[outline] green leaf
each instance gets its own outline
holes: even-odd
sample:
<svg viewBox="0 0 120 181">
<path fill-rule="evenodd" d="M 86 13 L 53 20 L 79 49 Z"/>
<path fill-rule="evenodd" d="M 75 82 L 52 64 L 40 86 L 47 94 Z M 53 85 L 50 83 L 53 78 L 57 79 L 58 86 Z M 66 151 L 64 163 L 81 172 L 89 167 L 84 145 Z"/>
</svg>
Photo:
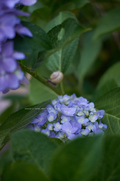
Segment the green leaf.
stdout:
<svg viewBox="0 0 120 181">
<path fill-rule="evenodd" d="M 62 12 L 61 12 L 57 15 L 59 16 L 57 16 L 49 22 L 49 23 L 45 29 L 46 29 L 46 32 L 48 32 L 54 28 L 54 27 L 59 25 L 63 23 L 63 22 L 69 18 L 71 18 L 75 20 L 77 23 L 77 20 L 74 14 L 66 11 Z"/>
<path fill-rule="evenodd" d="M 104 148 L 102 158 L 100 162 L 100 165 L 97 172 L 95 172 L 96 176 L 93 179 L 93 181 L 119 181 L 120 179 L 120 153 L 119 155 L 120 151 L 120 137 L 116 136 L 112 136 L 110 137 L 106 137 L 104 141 Z"/>
<path fill-rule="evenodd" d="M 43 28 L 44 29 L 46 25 L 47 25 L 49 20 L 50 20 L 51 12 L 51 11 L 50 7 L 43 7 L 38 9 L 37 9 L 34 11 L 33 12 L 31 15 L 31 22 Z"/>
<path fill-rule="evenodd" d="M 3 152 L 0 152 L 0 179 L 1 177 L 1 176 L 5 167 L 6 167 L 6 165 L 10 164 L 12 161 L 12 157 L 10 153 L 10 151 L 6 150 L 8 151 L 4 150 Z"/>
<path fill-rule="evenodd" d="M 48 52 L 47 56 L 48 56 L 55 52 L 64 47 L 71 42 L 81 35 L 83 33 L 86 31 L 88 31 L 88 29 L 86 29 L 81 25 L 80 24 L 73 14 L 68 12 L 62 12 L 56 17 L 48 24 L 47 31 L 50 38 L 51 42 L 53 46 L 53 50 Z M 61 33 L 61 31 L 64 32 L 64 33 L 60 39 L 59 37 L 59 33 Z"/>
<path fill-rule="evenodd" d="M 6 144 L 6 141 L 7 143 L 9 139 L 9 135 L 10 133 L 22 128 L 23 128 L 29 124 L 40 112 L 41 110 L 41 108 L 43 108 L 47 106 L 47 103 L 48 105 L 50 101 L 45 101 L 47 102 L 44 102 L 40 104 L 32 106 L 31 107 L 22 109 L 14 113 L 7 118 L 2 125 L 1 127 L 0 125 L 0 144 L 2 145 Z"/>
<path fill-rule="evenodd" d="M 32 78 L 30 82 L 30 90 L 29 97 L 30 101 L 34 104 L 37 104 L 47 100 L 49 99 L 53 100 L 51 99 L 56 99 L 58 96 L 58 94 L 56 93 L 48 87 L 39 82 L 34 78 Z"/>
<path fill-rule="evenodd" d="M 29 163 L 25 162 L 15 162 L 17 163 L 13 163 L 7 166 L 7 167 L 4 171 L 2 178 L 3 181 L 25 181 L 30 180 L 28 181 L 33 181 L 34 178 L 34 181 L 47 181 L 49 180 L 46 175 L 42 172 L 43 171 L 39 169 L 35 166 Z"/>
<path fill-rule="evenodd" d="M 114 135 L 115 134 L 120 135 L 120 88 L 116 88 L 102 96 L 98 99 L 95 102 L 95 107 L 100 110 L 101 109 L 105 110 L 105 114 L 103 118 L 102 117 L 102 122 L 106 124 L 107 124 L 108 127 L 106 131 L 105 132 L 106 134 L 110 134 Z"/>
<path fill-rule="evenodd" d="M 33 36 L 32 38 L 26 36 L 22 37 L 18 36 L 19 37 L 15 38 L 15 49 L 22 52 L 26 54 L 26 56 L 30 56 L 32 54 L 36 52 L 38 53 L 39 52 L 43 52 L 51 49 L 52 48 L 49 37 L 48 36 L 45 31 L 38 26 L 29 22 L 22 22 L 23 26 L 27 27 L 31 32 L 32 32 Z M 34 62 L 35 62 L 34 58 L 33 61 Z"/>
<path fill-rule="evenodd" d="M 114 80 L 119 87 L 120 85 L 120 62 L 118 62 L 116 63 L 109 68 L 103 75 L 100 80 L 98 84 L 97 89 L 99 89 L 105 84 L 109 81 L 112 80 Z"/>
<path fill-rule="evenodd" d="M 71 0 L 71 2 L 74 2 L 77 8 L 81 8 L 87 4 L 88 3 L 90 2 L 87 0 Z"/>
<path fill-rule="evenodd" d="M 79 39 L 77 38 L 74 40 L 69 44 L 62 49 L 56 52 L 49 57 L 48 60 L 47 66 L 52 72 L 60 70 L 61 72 L 65 73 L 69 67 L 75 55 L 77 48 Z"/>
<path fill-rule="evenodd" d="M 8 118 L 9 115 L 10 117 L 10 113 L 11 115 L 14 110 L 16 105 L 14 104 L 13 104 L 5 110 L 0 116 L 0 127 L 2 125 L 4 121 Z"/>
<path fill-rule="evenodd" d="M 116 31 L 120 29 L 120 8 L 116 8 L 118 9 L 115 9 L 105 14 L 100 20 L 97 27 L 96 28 L 94 35 L 94 39 L 96 39 L 101 36 L 105 34 L 110 33 Z"/>
<path fill-rule="evenodd" d="M 43 170 L 46 174 L 49 174 L 49 167 L 51 162 L 52 156 L 53 158 L 54 153 L 58 146 L 58 143 L 56 143 L 49 138 L 49 137 L 39 132 L 37 132 L 29 130 L 21 130 L 11 135 L 12 152 L 15 160 L 18 161 L 22 160 L 27 161 L 35 165 L 39 168 Z"/>
<path fill-rule="evenodd" d="M 117 81 L 110 79 L 112 80 L 107 81 L 102 87 L 99 88 L 101 89 L 96 90 L 96 92 L 94 94 L 92 100 L 93 98 L 93 102 L 97 99 L 104 95 L 105 94 L 113 89 L 118 88 L 118 86 L 116 82 Z"/>
<path fill-rule="evenodd" d="M 88 29 L 86 29 L 81 25 L 80 24 L 74 15 L 74 14 L 67 12 L 61 12 L 59 15 L 52 20 L 51 20 L 46 29 L 46 30 L 48 33 L 49 38 L 52 45 L 52 49 L 46 51 L 46 53 L 43 58 L 44 60 L 48 60 L 49 56 L 62 49 L 66 46 L 72 42 L 73 44 L 73 40 L 77 39 L 80 35 L 86 31 L 88 31 Z M 69 45 L 65 50 L 69 48 L 69 50 L 72 45 Z M 37 64 L 37 68 L 39 64 L 39 60 L 37 63 Z M 73 54 L 74 56 L 74 52 L 73 50 Z M 65 64 L 65 68 L 66 70 L 66 66 Z M 71 59 L 72 61 L 72 56 Z M 36 65 L 34 65 L 35 66 L 36 68 Z"/>
<path fill-rule="evenodd" d="M 89 33 L 85 34 L 83 41 L 83 46 L 81 52 L 80 63 L 78 65 L 77 74 L 79 78 L 84 78 L 85 76 L 89 71 L 92 66 L 96 60 L 101 49 L 102 43 L 100 39 L 95 41 L 96 40 L 92 40 L 93 36 L 93 32 L 87 32 Z"/>
<path fill-rule="evenodd" d="M 59 1 L 53 0 L 38 0 L 43 4 L 49 6 L 51 6 L 52 7 L 53 5 L 52 11 L 54 11 L 64 5 L 66 5 L 67 2 L 68 4 L 68 0 L 63 0 Z M 73 3 L 73 8 L 71 9 L 80 8 L 82 7 L 86 4 L 90 2 L 87 0 L 69 0 L 69 3 Z"/>
<path fill-rule="evenodd" d="M 56 154 L 53 159 L 53 161 L 51 167 L 51 174 L 50 176 L 52 181 L 68 181 L 66 180 L 73 181 L 86 181 L 90 180 L 90 179 L 95 171 L 95 170 L 99 164 L 100 158 L 101 160 L 102 146 L 102 136 L 97 137 L 81 138 L 72 141 L 62 148 L 56 152 Z M 90 164 L 94 165 L 94 169 L 93 170 L 93 166 Z"/>
</svg>

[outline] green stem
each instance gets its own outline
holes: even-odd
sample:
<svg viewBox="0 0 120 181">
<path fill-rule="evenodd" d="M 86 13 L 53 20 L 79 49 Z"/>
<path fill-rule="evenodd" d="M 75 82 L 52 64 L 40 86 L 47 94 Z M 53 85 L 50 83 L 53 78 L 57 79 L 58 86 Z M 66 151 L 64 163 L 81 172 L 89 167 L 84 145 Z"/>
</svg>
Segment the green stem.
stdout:
<svg viewBox="0 0 120 181">
<path fill-rule="evenodd" d="M 63 85 L 63 81 L 62 80 L 60 84 L 62 95 L 64 95 L 65 94 Z"/>
<path fill-rule="evenodd" d="M 47 81 L 46 81 L 41 77 L 37 75 L 38 74 L 31 71 L 30 70 L 29 68 L 20 63 L 19 63 L 21 67 L 23 70 L 31 75 L 33 76 L 31 77 L 33 77 L 43 84 L 51 89 L 59 95 L 61 94 L 61 92 L 55 88 L 53 87 L 49 84 L 48 83 Z"/>
<path fill-rule="evenodd" d="M 80 78 L 79 81 L 78 85 L 78 89 L 82 94 L 83 92 L 83 78 Z"/>
</svg>

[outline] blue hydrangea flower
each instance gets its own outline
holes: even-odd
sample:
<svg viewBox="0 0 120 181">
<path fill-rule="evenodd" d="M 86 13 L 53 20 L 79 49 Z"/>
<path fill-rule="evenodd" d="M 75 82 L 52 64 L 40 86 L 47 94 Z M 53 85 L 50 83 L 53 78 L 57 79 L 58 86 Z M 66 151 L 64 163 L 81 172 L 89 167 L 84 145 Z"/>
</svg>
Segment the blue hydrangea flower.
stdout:
<svg viewBox="0 0 120 181">
<path fill-rule="evenodd" d="M 70 96 L 66 95 L 62 96 L 61 95 L 55 100 L 53 100 L 51 104 L 47 105 L 45 109 L 32 121 L 28 127 L 31 129 L 38 131 L 38 127 L 40 127 L 40 131 L 48 136 L 58 138 L 64 141 L 70 140 L 77 137 L 82 137 L 91 136 L 97 134 L 104 133 L 104 129 L 105 131 L 107 129 L 107 125 L 101 122 L 101 118 L 103 118 L 104 114 L 104 110 L 99 110 L 97 111 L 94 106 L 94 103 L 88 103 L 90 102 L 86 99 L 82 97 L 78 97 L 74 94 Z"/>
<path fill-rule="evenodd" d="M 76 110 L 76 108 L 69 107 L 63 104 L 61 106 L 61 111 L 64 115 L 69 116 L 73 116 Z"/>
<path fill-rule="evenodd" d="M 14 44 L 12 39 L 15 38 L 16 34 L 30 36 L 28 37 L 32 37 L 32 34 L 28 28 L 24 27 L 21 23 L 20 18 L 17 16 L 29 16 L 29 14 L 16 9 L 15 6 L 17 3 L 20 4 L 26 5 L 28 6 L 33 4 L 36 3 L 36 0 L 0 0 L 0 91 L 4 92 L 2 93 L 7 93 L 10 89 L 14 89 L 12 90 L 19 88 L 21 82 L 23 84 L 28 84 L 28 80 L 24 77 L 24 74 L 21 69 L 17 61 L 15 60 L 18 60 L 25 59 L 25 55 L 21 52 L 14 51 Z"/>
<path fill-rule="evenodd" d="M 57 123 L 53 123 L 54 129 L 56 131 L 60 131 L 62 126 L 58 121 Z"/>
<path fill-rule="evenodd" d="M 61 118 L 61 123 L 63 123 L 67 121 L 70 121 L 70 117 L 68 116 L 66 116 L 62 115 Z"/>
<path fill-rule="evenodd" d="M 47 115 L 47 118 L 50 123 L 51 122 L 57 118 L 57 115 L 55 113 L 51 112 Z"/>
<path fill-rule="evenodd" d="M 2 91 L 4 93 L 8 92 L 10 88 L 11 89 L 17 89 L 20 85 L 20 83 L 24 83 L 28 84 L 28 80 L 24 77 L 24 74 L 21 69 L 17 62 L 16 63 L 15 59 L 22 59 L 26 56 L 24 54 L 19 52 L 15 52 L 13 49 L 13 42 L 9 41 L 10 42 L 3 43 L 1 47 L 0 56 L 0 91 Z"/>
<path fill-rule="evenodd" d="M 47 129 L 51 131 L 53 130 L 53 127 L 54 125 L 50 123 L 47 125 Z"/>
<path fill-rule="evenodd" d="M 86 136 L 90 133 L 90 130 L 87 128 L 83 129 L 81 129 L 81 135 Z"/>
</svg>

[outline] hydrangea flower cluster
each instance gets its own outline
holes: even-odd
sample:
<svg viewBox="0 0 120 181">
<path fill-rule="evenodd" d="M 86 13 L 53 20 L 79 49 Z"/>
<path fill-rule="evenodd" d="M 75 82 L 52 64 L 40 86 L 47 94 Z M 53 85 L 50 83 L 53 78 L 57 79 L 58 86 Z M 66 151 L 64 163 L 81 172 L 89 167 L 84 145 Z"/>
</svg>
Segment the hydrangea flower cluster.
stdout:
<svg viewBox="0 0 120 181">
<path fill-rule="evenodd" d="M 102 123 L 101 120 L 102 119 L 105 112 L 104 110 L 98 110 L 98 111 L 94 108 L 94 104 L 93 102 L 89 103 L 88 100 L 82 97 L 78 97 L 74 94 L 70 96 L 66 95 L 62 96 L 60 96 L 55 100 L 53 100 L 51 104 L 47 105 L 47 106 L 28 126 L 28 128 L 36 131 L 40 131 L 51 137 L 59 138 L 60 139 L 64 141 L 74 139 L 72 138 L 79 137 L 83 137 L 101 133 L 104 133 L 104 130 L 107 129 L 107 125 Z"/>
<path fill-rule="evenodd" d="M 8 92 L 10 88 L 11 89 L 16 89 L 18 88 L 20 83 L 28 83 L 28 81 L 24 76 L 24 74 L 21 69 L 16 60 L 20 60 L 25 58 L 25 56 L 23 53 L 14 51 L 14 44 L 12 40 L 16 35 L 16 33 L 23 36 L 24 35 L 31 37 L 32 37 L 32 33 L 26 27 L 22 26 L 22 25 L 19 18 L 16 16 L 29 16 L 29 14 L 16 9 L 15 6 L 16 4 L 31 5 L 35 3 L 37 1 L 35 0 L 0 0 L 0 91 L 2 91 L 4 93 Z"/>
</svg>

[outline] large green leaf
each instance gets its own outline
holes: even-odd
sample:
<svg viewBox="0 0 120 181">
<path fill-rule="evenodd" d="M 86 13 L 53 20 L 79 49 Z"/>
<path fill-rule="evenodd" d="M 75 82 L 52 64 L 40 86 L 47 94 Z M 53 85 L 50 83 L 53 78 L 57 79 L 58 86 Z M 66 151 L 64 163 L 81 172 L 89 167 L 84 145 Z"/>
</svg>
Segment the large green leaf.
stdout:
<svg viewBox="0 0 120 181">
<path fill-rule="evenodd" d="M 47 30 L 49 36 L 54 49 L 53 48 L 52 53 L 50 50 L 48 54 L 53 53 L 61 48 L 62 48 L 71 42 L 78 37 L 83 33 L 86 31 L 88 31 L 88 29 L 86 29 L 81 25 L 80 24 L 73 14 L 68 12 L 61 12 L 58 16 L 53 19 L 48 25 Z M 63 33 L 61 39 L 60 36 L 61 32 Z"/>
<path fill-rule="evenodd" d="M 30 101 L 34 104 L 37 104 L 47 100 L 49 99 L 53 100 L 51 99 L 56 99 L 58 96 L 58 94 L 56 93 L 48 87 L 37 81 L 36 79 L 32 78 L 30 84 L 30 90 L 29 97 Z"/>
<path fill-rule="evenodd" d="M 49 56 L 62 49 L 69 44 L 74 41 L 75 44 L 75 39 L 77 39 L 80 35 L 86 31 L 88 31 L 89 30 L 85 28 L 81 25 L 80 24 L 74 15 L 75 14 L 73 14 L 69 12 L 60 12 L 59 15 L 52 20 L 51 20 L 46 29 L 48 35 L 50 39 L 52 45 L 52 49 L 48 50 L 44 56 L 43 58 L 44 60 L 48 60 Z M 35 68 L 38 67 L 39 64 L 41 60 L 38 59 L 38 60 L 34 66 Z M 64 52 L 69 47 L 69 51 L 72 45 L 71 43 L 65 50 L 64 48 Z M 74 55 L 74 51 L 73 49 L 73 54 L 71 55 Z M 70 61 L 70 63 L 72 59 L 71 57 Z M 65 67 L 67 67 L 66 65 Z M 59 52 L 58 53 L 59 55 Z"/>
<path fill-rule="evenodd" d="M 14 113 L 7 118 L 2 125 L 1 127 L 0 125 L 0 143 L 2 147 L 9 139 L 9 135 L 10 133 L 22 128 L 23 128 L 29 124 L 40 112 L 42 109 L 40 108 L 43 108 L 47 106 L 47 103 L 48 105 L 50 101 L 45 101 L 47 102 L 44 102 L 40 104 L 32 106 L 31 107 L 22 109 Z"/>
<path fill-rule="evenodd" d="M 93 179 L 93 181 L 119 181 L 120 179 L 120 153 L 119 155 L 120 151 L 120 137 L 116 136 L 112 137 L 106 137 L 104 140 L 104 146 L 102 158 L 100 162 L 100 165 L 97 172 L 95 172 L 95 176 L 96 175 Z"/>
<path fill-rule="evenodd" d="M 102 43 L 100 39 L 95 41 L 96 40 L 92 40 L 93 36 L 93 32 L 89 32 L 84 35 L 83 46 L 81 52 L 80 63 L 78 65 L 77 74 L 79 78 L 84 78 L 85 76 L 89 71 L 92 66 L 96 60 L 99 53 L 101 49 Z"/>
<path fill-rule="evenodd" d="M 118 86 L 115 80 L 112 79 L 108 81 L 101 87 L 99 88 L 101 89 L 96 90 L 94 94 L 92 99 L 93 101 L 94 103 L 94 101 L 102 96 L 113 89 L 118 88 Z"/>
<path fill-rule="evenodd" d="M 68 0 L 63 0 L 59 1 L 53 0 L 38 0 L 43 4 L 49 6 L 51 6 L 53 12 L 54 11 L 57 9 L 60 9 L 61 6 L 65 6 L 68 2 Z M 73 9 L 80 8 L 84 6 L 86 4 L 90 2 L 87 0 L 69 0 L 69 3 L 71 3 L 73 7 L 71 8 Z"/>
<path fill-rule="evenodd" d="M 108 127 L 106 131 L 105 130 L 106 134 L 110 134 L 114 135 L 115 134 L 120 135 L 120 88 L 116 88 L 111 91 L 107 93 L 95 101 L 95 106 L 97 109 L 101 109 L 105 110 L 105 114 L 103 118 L 102 117 L 102 122 L 106 124 L 107 124 Z"/>
<path fill-rule="evenodd" d="M 51 49 L 52 48 L 50 42 L 49 38 L 45 31 L 38 26 L 29 22 L 22 22 L 22 24 L 26 27 L 32 32 L 33 36 L 32 38 L 26 37 L 22 38 L 22 37 L 20 38 L 19 36 L 19 42 L 17 38 L 17 41 L 14 42 L 17 44 L 15 44 L 19 49 L 21 51 L 25 53 L 29 53 L 33 52 L 37 50 L 41 52 L 47 50 Z"/>
<path fill-rule="evenodd" d="M 23 37 L 17 36 L 17 38 L 15 38 L 15 49 L 17 50 L 25 53 L 27 57 L 28 57 L 33 54 L 38 54 L 38 52 L 44 52 L 51 49 L 52 47 L 50 40 L 48 36 L 45 31 L 38 26 L 29 22 L 22 22 L 22 24 L 26 27 L 32 32 L 33 36 L 32 38 L 25 36 Z M 33 64 L 36 60 L 33 59 Z"/>
<path fill-rule="evenodd" d="M 97 136 L 99 137 L 80 138 L 73 141 L 68 144 L 57 152 L 53 159 L 53 161 L 51 167 L 51 180 L 54 181 L 68 181 L 66 180 L 73 181 L 89 181 L 99 164 L 100 158 L 101 160 L 102 146 L 102 136 Z"/>
<path fill-rule="evenodd" d="M 11 135 L 12 152 L 14 159 L 14 160 L 19 161 L 21 160 L 28 161 L 31 163 L 32 163 L 38 167 L 38 168 L 42 169 L 45 173 L 49 174 L 49 168 L 51 161 L 52 158 L 56 149 L 57 149 L 58 145 L 59 144 L 54 141 L 53 141 L 45 135 L 39 132 L 37 132 L 29 130 L 21 130 Z"/>
<path fill-rule="evenodd" d="M 95 39 L 101 36 L 102 35 L 112 32 L 116 31 L 120 29 L 120 8 L 116 8 L 118 9 L 115 9 L 105 14 L 100 20 L 96 28 L 94 36 Z"/>
<path fill-rule="evenodd" d="M 76 22 L 77 20 L 74 14 L 66 11 L 62 12 L 61 12 L 57 15 L 59 16 L 57 16 L 49 22 L 49 23 L 45 29 L 46 29 L 46 32 L 48 32 L 54 28 L 54 27 L 59 25 L 63 23 L 63 22 L 69 18 L 71 18 L 75 20 Z"/>
<path fill-rule="evenodd" d="M 114 80 L 119 87 L 120 85 L 120 62 L 118 62 L 116 63 L 109 68 L 103 75 L 100 80 L 98 84 L 97 89 L 99 89 L 106 83 L 111 80 Z"/>
<path fill-rule="evenodd" d="M 10 117 L 10 113 L 11 115 L 15 109 L 15 106 L 17 105 L 13 104 L 11 105 L 1 114 L 0 115 L 0 127 L 2 125 L 5 120 L 6 120 L 9 115 Z"/>
<path fill-rule="evenodd" d="M 64 73 L 66 72 L 70 65 L 75 55 L 77 48 L 79 39 L 77 38 L 74 40 L 69 44 L 62 49 L 58 51 L 53 54 L 48 58 L 48 62 L 47 65 L 48 67 L 52 72 L 60 70 L 58 71 L 60 71 Z"/>
<path fill-rule="evenodd" d="M 74 2 L 77 8 L 81 8 L 88 3 L 90 2 L 87 0 L 70 0 L 70 2 Z"/>
<path fill-rule="evenodd" d="M 34 165 L 30 164 L 32 163 L 24 162 L 14 162 L 16 163 L 12 163 L 5 168 L 5 169 L 2 176 L 2 180 L 5 181 L 25 181 L 30 180 L 28 181 L 33 181 L 34 178 L 34 181 L 47 181 L 49 180 L 45 174 L 39 169 Z"/>
<path fill-rule="evenodd" d="M 47 25 L 49 20 L 50 20 L 51 11 L 50 7 L 44 7 L 37 9 L 34 11 L 33 12 L 31 15 L 31 19 L 32 23 L 33 23 L 43 28 L 44 29 L 46 25 Z"/>
</svg>

